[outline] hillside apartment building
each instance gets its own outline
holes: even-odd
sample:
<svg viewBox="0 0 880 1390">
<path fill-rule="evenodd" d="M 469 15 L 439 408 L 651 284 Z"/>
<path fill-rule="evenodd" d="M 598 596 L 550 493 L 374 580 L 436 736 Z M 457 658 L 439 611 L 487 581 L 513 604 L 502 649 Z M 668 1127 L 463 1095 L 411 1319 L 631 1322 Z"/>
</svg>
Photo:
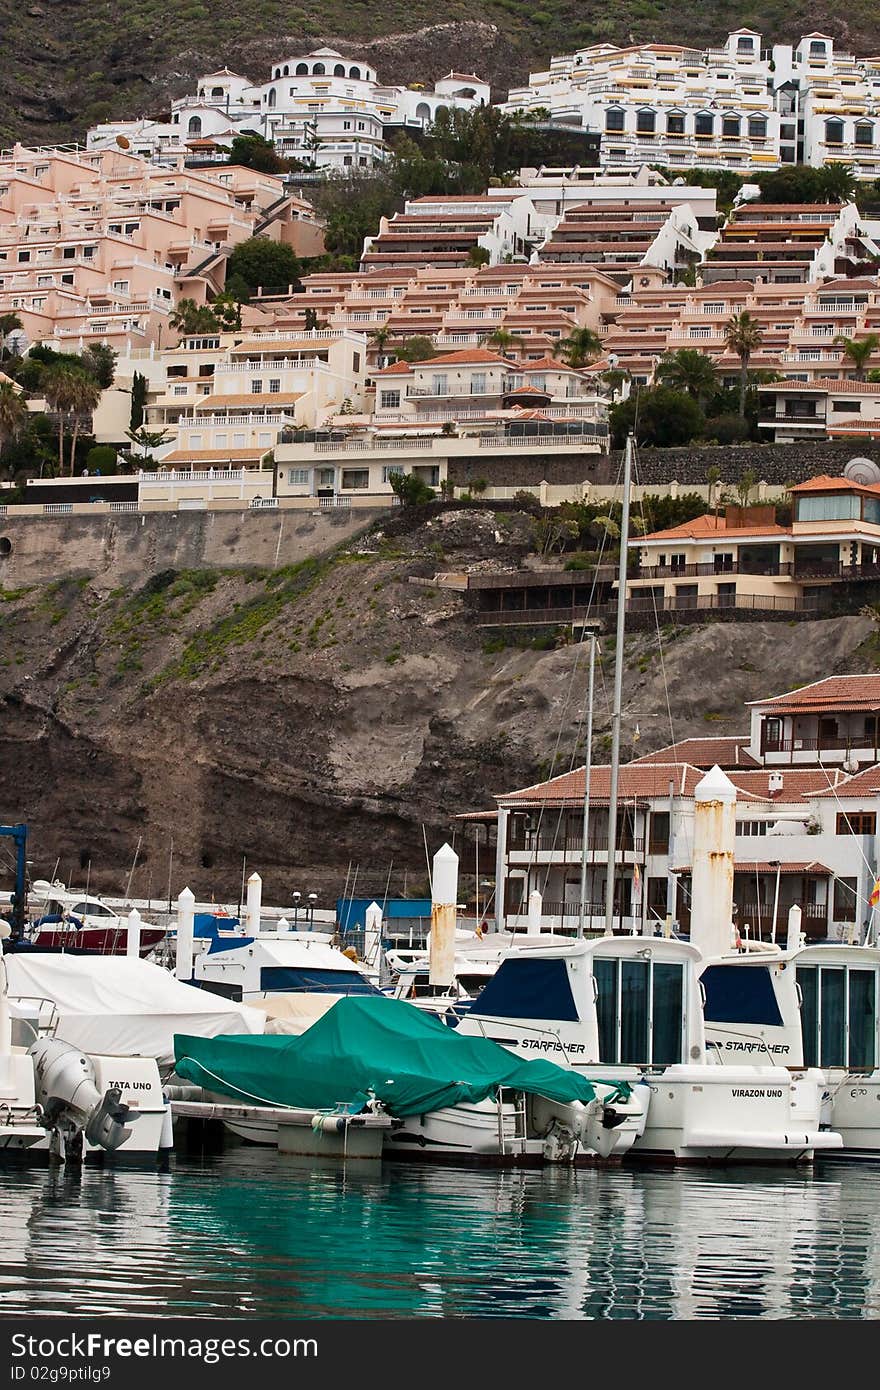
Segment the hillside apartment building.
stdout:
<svg viewBox="0 0 880 1390">
<path fill-rule="evenodd" d="M 624 764 L 620 771 L 615 880 L 615 931 L 659 930 L 667 917 L 685 930 L 689 927 L 694 788 L 711 765 L 721 765 L 737 790 L 734 890 L 735 922 L 740 932 L 769 939 L 775 925 L 777 940 L 784 937 L 789 906 L 799 904 L 807 939 L 862 939 L 871 911 L 868 902 L 879 862 L 877 836 L 880 801 L 880 675 L 830 677 L 789 693 L 750 703 L 750 732 L 738 737 L 686 739 Z M 579 923 L 583 848 L 584 768 L 578 768 L 541 783 L 497 796 L 496 911 L 499 928 L 526 930 L 529 893 L 541 892 L 543 929 L 574 931 Z M 602 931 L 608 861 L 609 767 L 592 767 L 587 854 L 586 930 Z M 477 812 L 473 821 L 493 823 L 496 817 Z"/>
<path fill-rule="evenodd" d="M 545 70 L 533 72 L 526 87 L 512 89 L 502 109 L 510 113 L 548 111 L 553 118 L 602 132 L 601 162 L 618 167 L 636 167 L 648 163 L 684 170 L 695 167 L 732 169 L 746 174 L 798 163 L 819 166 L 836 159 L 852 165 L 858 178 L 874 179 L 880 172 L 880 56 L 860 58 L 839 51 L 831 37 L 816 31 L 803 36 L 795 46 L 778 43 L 764 49 L 761 34 L 742 27 L 729 34 L 724 46 L 701 49 L 673 43 L 653 43 L 620 47 L 605 42 L 553 58 Z"/>
<path fill-rule="evenodd" d="M 305 249 L 315 226 L 307 203 L 286 194 L 279 178 L 231 165 L 221 170 L 164 170 L 120 151 L 89 152 L 17 147 L 0 155 L 0 313 L 16 312 L 23 326 L 17 341 L 22 347 L 38 341 L 74 352 L 89 342 L 106 342 L 120 352 L 174 339 L 167 320 L 181 297 L 202 303 L 223 289 L 227 251 L 256 233 Z"/>
<path fill-rule="evenodd" d="M 318 170 L 362 171 L 371 169 L 388 157 L 385 133 L 396 128 L 423 131 L 442 109 L 473 109 L 490 103 L 490 86 L 476 75 L 450 72 L 429 91 L 418 84 L 412 87 L 383 85 L 370 65 L 326 47 L 273 62 L 270 79 L 258 84 L 226 67 L 198 78 L 196 92 L 172 102 L 170 113 L 154 119 L 102 123 L 87 132 L 88 149 L 112 149 L 121 136 L 142 156 L 171 165 L 181 156 L 195 161 L 225 158 L 220 148 L 242 133 L 257 133 L 274 144 L 279 154 Z"/>
</svg>

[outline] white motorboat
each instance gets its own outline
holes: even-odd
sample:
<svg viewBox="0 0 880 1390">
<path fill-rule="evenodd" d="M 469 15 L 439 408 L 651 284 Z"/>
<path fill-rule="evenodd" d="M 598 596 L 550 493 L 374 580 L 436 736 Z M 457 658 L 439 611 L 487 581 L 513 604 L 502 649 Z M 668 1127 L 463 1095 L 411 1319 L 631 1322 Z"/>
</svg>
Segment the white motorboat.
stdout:
<svg viewBox="0 0 880 1390">
<path fill-rule="evenodd" d="M 529 948 L 511 947 L 495 976 L 459 1024 L 460 1033 L 483 1035 L 527 1057 L 544 1056 L 594 1077 L 645 1083 L 651 1094 L 646 1124 L 632 1146 L 632 1155 L 691 1160 L 790 1162 L 810 1158 L 817 1149 L 840 1148 L 840 1136 L 819 1130 L 821 1078 L 796 1082 L 783 1066 L 746 1063 L 720 1068 L 707 1058 L 698 977 L 699 951 L 688 943 L 654 937 L 603 937 Z"/>
<path fill-rule="evenodd" d="M 880 991 L 880 948 L 836 943 L 800 945 L 796 924 L 791 945 L 735 952 L 710 959 L 701 971 L 707 1043 L 720 1064 L 736 1066 L 741 1059 L 762 1057 L 788 1069 L 794 1081 L 820 1076 L 825 1088 L 824 1122 L 842 1136 L 841 1156 L 880 1157 L 880 1023 L 877 1004 Z"/>
<path fill-rule="evenodd" d="M 318 996 L 329 1005 L 337 999 L 350 994 L 374 994 L 379 992 L 368 976 L 367 968 L 331 944 L 325 935 L 307 932 L 297 933 L 261 932 L 255 935 L 220 936 L 194 958 L 192 981 L 204 990 L 244 1004 L 260 1004 L 271 998 Z"/>
</svg>

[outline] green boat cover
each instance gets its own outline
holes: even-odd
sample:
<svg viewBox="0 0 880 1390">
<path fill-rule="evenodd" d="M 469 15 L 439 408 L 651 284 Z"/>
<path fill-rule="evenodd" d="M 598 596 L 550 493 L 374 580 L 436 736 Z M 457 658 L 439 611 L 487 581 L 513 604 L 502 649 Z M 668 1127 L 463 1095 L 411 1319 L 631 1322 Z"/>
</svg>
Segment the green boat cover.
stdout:
<svg viewBox="0 0 880 1390">
<path fill-rule="evenodd" d="M 562 1102 L 595 1100 L 595 1085 L 585 1077 L 544 1059 L 526 1061 L 489 1039 L 462 1036 L 436 1018 L 403 1001 L 371 996 L 352 996 L 341 999 L 301 1036 L 265 1035 L 205 1038 L 175 1035 L 176 1075 L 242 1102 L 328 1111 L 343 1106 L 354 1114 L 375 1095 L 392 1114 L 401 1117 L 432 1112 L 443 1107 L 479 1102 L 503 1086 Z M 627 1098 L 631 1089 L 625 1082 L 603 1082 L 602 1098 Z"/>
</svg>

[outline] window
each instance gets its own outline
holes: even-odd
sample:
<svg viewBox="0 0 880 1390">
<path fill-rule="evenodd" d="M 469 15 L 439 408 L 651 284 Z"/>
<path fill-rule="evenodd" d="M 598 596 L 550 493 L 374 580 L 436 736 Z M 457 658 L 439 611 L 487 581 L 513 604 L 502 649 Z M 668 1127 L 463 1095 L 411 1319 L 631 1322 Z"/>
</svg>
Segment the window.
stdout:
<svg viewBox="0 0 880 1390">
<path fill-rule="evenodd" d="M 245 437 L 244 433 L 235 433 L 233 436 L 233 447 L 243 447 L 245 444 Z"/>
<path fill-rule="evenodd" d="M 839 813 L 836 818 L 836 835 L 848 834 L 861 835 L 874 835 L 876 830 L 876 814 L 872 812 L 853 812 L 851 813 Z"/>
<path fill-rule="evenodd" d="M 607 132 L 623 132 L 625 128 L 625 114 L 624 110 L 617 108 L 611 108 L 606 113 L 606 123 L 605 128 Z"/>
<path fill-rule="evenodd" d="M 29 262 L 31 258 L 31 254 L 29 250 L 20 250 L 18 253 L 18 259 L 19 263 L 24 263 Z M 65 249 L 65 256 L 66 254 L 66 247 Z"/>
<path fill-rule="evenodd" d="M 740 134 L 741 124 L 739 117 L 729 116 L 725 116 L 722 120 L 722 136 L 725 138 L 739 138 Z"/>
<path fill-rule="evenodd" d="M 855 130 L 855 144 L 858 146 L 873 146 L 874 142 L 874 134 L 873 125 L 861 123 L 856 125 Z"/>
<path fill-rule="evenodd" d="M 281 385 L 280 379 L 274 378 L 269 380 L 269 393 L 274 394 L 280 393 Z"/>
<path fill-rule="evenodd" d="M 251 394 L 261 394 L 263 389 L 263 381 L 259 378 L 251 378 Z"/>
<path fill-rule="evenodd" d="M 797 521 L 814 521 L 858 519 L 861 513 L 861 505 L 859 497 L 842 494 L 798 498 L 797 506 Z"/>
<path fill-rule="evenodd" d="M 750 117 L 748 123 L 748 133 L 750 138 L 758 139 L 762 139 L 767 136 L 768 124 L 766 118 L 762 117 Z"/>
<path fill-rule="evenodd" d="M 837 878 L 834 883 L 833 914 L 834 920 L 838 922 L 855 922 L 856 918 L 857 890 L 857 878 Z"/>
<path fill-rule="evenodd" d="M 380 405 L 382 409 L 395 409 L 400 406 L 401 396 L 400 390 L 384 390 L 380 392 Z"/>
<path fill-rule="evenodd" d="M 838 413 L 853 414 L 859 414 L 861 411 L 861 401 L 832 400 L 831 403 L 832 410 Z"/>
<path fill-rule="evenodd" d="M 382 473 L 382 482 L 386 484 L 390 483 L 392 477 L 397 476 L 403 476 L 405 471 L 402 465 L 400 463 L 383 466 Z"/>
<path fill-rule="evenodd" d="M 369 485 L 369 469 L 347 469 L 343 468 L 341 484 L 342 489 L 347 489 L 351 490 L 360 489 L 367 489 Z"/>
<path fill-rule="evenodd" d="M 311 469 L 303 468 L 290 468 L 288 471 L 288 485 L 294 486 L 307 485 L 310 480 Z"/>
<path fill-rule="evenodd" d="M 671 135 L 683 135 L 685 132 L 685 118 L 683 114 L 675 113 L 670 113 L 667 118 L 667 133 Z"/>
<path fill-rule="evenodd" d="M 824 42 L 814 40 L 810 42 L 809 53 L 809 58 L 824 58 L 826 54 L 826 50 Z"/>
<path fill-rule="evenodd" d="M 354 352 L 352 359 L 352 371 L 356 374 L 360 371 L 361 359 L 359 352 Z"/>
<path fill-rule="evenodd" d="M 825 121 L 825 144 L 839 144 L 843 143 L 844 131 L 843 121 L 835 119 L 829 119 Z"/>
<path fill-rule="evenodd" d="M 656 127 L 656 113 L 652 110 L 640 110 L 637 114 L 636 128 L 638 133 L 643 134 L 654 134 Z"/>
<path fill-rule="evenodd" d="M 601 1063 L 665 1066 L 681 1062 L 683 1046 L 684 986 L 683 966 L 673 963 L 595 958 L 593 967 L 598 997 L 597 1007 Z"/>
<path fill-rule="evenodd" d="M 736 836 L 748 837 L 765 836 L 768 832 L 769 827 L 771 823 L 767 821 L 753 820 L 736 821 L 735 832 Z"/>
<path fill-rule="evenodd" d="M 704 137 L 714 135 L 714 118 L 711 114 L 705 113 L 698 113 L 695 118 L 695 135 Z"/>
</svg>

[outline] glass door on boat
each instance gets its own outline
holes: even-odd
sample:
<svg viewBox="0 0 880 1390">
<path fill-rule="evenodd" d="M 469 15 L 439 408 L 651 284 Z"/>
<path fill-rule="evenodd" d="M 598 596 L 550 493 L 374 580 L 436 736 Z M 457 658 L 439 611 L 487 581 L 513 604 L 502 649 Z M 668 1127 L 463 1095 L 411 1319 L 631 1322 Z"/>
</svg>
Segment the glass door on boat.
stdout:
<svg viewBox="0 0 880 1390">
<path fill-rule="evenodd" d="M 684 966 L 678 963 L 616 958 L 594 958 L 593 967 L 597 990 L 597 1010 L 601 1061 L 605 1063 L 662 1067 L 681 1062 L 683 1057 L 685 1026 L 684 1007 Z"/>
<path fill-rule="evenodd" d="M 842 966 L 798 966 L 796 975 L 801 1001 L 801 1022 L 805 1065 L 827 1068 L 843 1068 L 854 1071 L 872 1071 L 877 1064 L 877 974 L 876 970 Z"/>
</svg>

